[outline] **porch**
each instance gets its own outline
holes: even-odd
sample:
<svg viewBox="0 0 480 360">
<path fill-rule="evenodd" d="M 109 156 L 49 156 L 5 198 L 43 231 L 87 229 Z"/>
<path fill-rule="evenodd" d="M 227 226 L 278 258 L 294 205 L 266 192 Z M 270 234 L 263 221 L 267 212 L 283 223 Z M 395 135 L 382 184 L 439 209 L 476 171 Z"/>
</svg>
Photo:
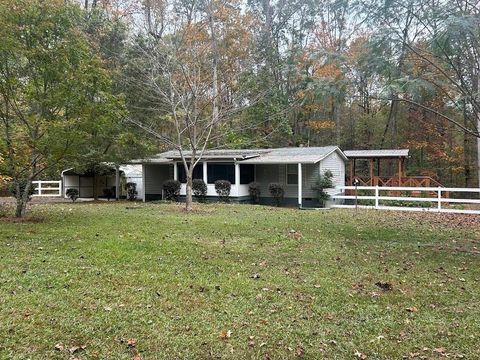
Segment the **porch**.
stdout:
<svg viewBox="0 0 480 360">
<path fill-rule="evenodd" d="M 249 164 L 205 161 L 198 163 L 194 170 L 193 179 L 202 179 L 207 186 L 207 200 L 214 201 L 218 200 L 218 195 L 215 189 L 215 180 L 228 180 L 231 184 L 230 199 L 235 202 L 250 202 L 249 184 L 255 181 L 258 185 L 260 190 L 260 204 L 274 204 L 274 200 L 271 196 L 269 190 L 269 183 L 280 183 L 285 190 L 284 204 L 292 206 L 315 206 L 316 194 L 312 188 L 318 176 L 320 164 L 304 164 L 300 163 L 288 164 Z M 180 194 L 181 199 L 186 196 L 186 176 L 183 163 L 179 162 L 168 164 L 143 164 L 145 201 L 164 199 L 163 188 L 163 183 L 168 180 L 177 180 L 181 183 Z"/>
</svg>

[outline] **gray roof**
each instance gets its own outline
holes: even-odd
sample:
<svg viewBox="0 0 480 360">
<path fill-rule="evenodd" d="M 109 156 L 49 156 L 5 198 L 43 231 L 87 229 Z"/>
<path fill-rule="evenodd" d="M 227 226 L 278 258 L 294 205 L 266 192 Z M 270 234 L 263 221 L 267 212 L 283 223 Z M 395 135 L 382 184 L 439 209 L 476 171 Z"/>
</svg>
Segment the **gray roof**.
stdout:
<svg viewBox="0 0 480 360">
<path fill-rule="evenodd" d="M 238 150 L 234 149 L 218 150 L 206 150 L 203 154 L 202 159 L 209 160 L 235 160 L 247 164 L 307 163 L 315 163 L 320 161 L 325 157 L 335 151 L 338 151 L 341 156 L 346 160 L 346 158 L 342 151 L 336 146 L 327 146 L 325 147 L 299 147 L 285 148 L 263 149 L 252 149 Z M 140 161 L 142 163 L 152 163 L 159 164 L 172 162 L 181 158 L 179 151 L 167 151 L 151 158 Z M 191 151 L 184 151 L 183 154 L 188 159 L 191 155 Z"/>
<path fill-rule="evenodd" d="M 343 153 L 349 158 L 389 158 L 408 157 L 409 153 L 409 149 L 384 149 L 380 150 L 347 150 Z"/>
<path fill-rule="evenodd" d="M 254 158 L 243 160 L 242 163 L 249 164 L 257 164 L 302 163 L 317 163 L 333 152 L 338 151 L 341 156 L 346 160 L 346 158 L 342 151 L 337 146 L 327 146 L 325 147 L 308 147 L 286 148 L 269 149 L 269 151 Z"/>
</svg>

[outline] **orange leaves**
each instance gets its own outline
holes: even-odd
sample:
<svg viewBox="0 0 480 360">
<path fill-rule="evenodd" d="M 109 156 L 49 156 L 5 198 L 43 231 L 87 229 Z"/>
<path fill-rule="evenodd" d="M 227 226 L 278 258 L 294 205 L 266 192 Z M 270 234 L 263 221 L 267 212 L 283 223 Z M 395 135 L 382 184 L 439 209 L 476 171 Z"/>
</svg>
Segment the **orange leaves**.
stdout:
<svg viewBox="0 0 480 360">
<path fill-rule="evenodd" d="M 230 338 L 232 333 L 231 330 L 222 330 L 219 335 L 220 338 L 224 340 L 226 340 Z"/>
<path fill-rule="evenodd" d="M 313 130 L 318 130 L 316 131 L 330 129 L 334 129 L 336 126 L 335 122 L 328 120 L 312 120 L 307 122 L 308 127 L 312 129 Z"/>
</svg>

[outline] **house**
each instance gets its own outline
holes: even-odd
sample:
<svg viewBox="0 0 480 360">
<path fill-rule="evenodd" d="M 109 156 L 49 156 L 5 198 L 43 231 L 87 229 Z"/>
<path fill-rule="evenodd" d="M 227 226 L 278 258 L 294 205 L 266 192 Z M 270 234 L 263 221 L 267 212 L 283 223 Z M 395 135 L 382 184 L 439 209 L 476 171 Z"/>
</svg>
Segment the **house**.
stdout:
<svg viewBox="0 0 480 360">
<path fill-rule="evenodd" d="M 336 146 L 325 147 L 308 147 L 240 150 L 206 150 L 194 170 L 194 179 L 203 179 L 207 185 L 208 190 L 207 195 L 209 199 L 218 197 L 214 187 L 215 180 L 228 180 L 232 185 L 230 196 L 234 201 L 242 202 L 250 200 L 248 188 L 248 184 L 255 181 L 260 185 L 260 203 L 274 203 L 268 189 L 270 183 L 279 183 L 285 186 L 285 203 L 290 205 L 307 206 L 314 206 L 316 202 L 316 191 L 312 189 L 319 176 L 329 169 L 332 173 L 334 186 L 345 186 L 345 165 L 348 157 Z M 143 183 L 144 184 L 142 198 L 146 201 L 163 199 L 162 185 L 165 181 L 175 179 L 181 182 L 180 196 L 186 196 L 186 180 L 185 171 L 179 151 L 169 151 L 137 162 L 142 165 Z M 191 157 L 191 152 L 183 152 L 187 160 Z M 334 193 L 336 189 L 330 189 L 329 193 Z"/>
</svg>

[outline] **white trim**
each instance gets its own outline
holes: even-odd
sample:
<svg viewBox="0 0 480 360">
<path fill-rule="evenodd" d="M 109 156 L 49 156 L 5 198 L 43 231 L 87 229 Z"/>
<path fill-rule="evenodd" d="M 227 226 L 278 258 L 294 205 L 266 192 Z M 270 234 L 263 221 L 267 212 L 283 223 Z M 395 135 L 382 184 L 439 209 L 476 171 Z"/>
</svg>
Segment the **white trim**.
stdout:
<svg viewBox="0 0 480 360">
<path fill-rule="evenodd" d="M 298 163 L 298 204 L 301 209 L 302 206 L 302 164 L 300 163 Z"/>
<path fill-rule="evenodd" d="M 323 160 L 333 153 L 336 152 L 338 152 L 345 162 L 349 160 L 347 156 L 344 153 L 339 147 L 337 147 L 331 151 L 323 156 L 318 160 L 315 163 L 315 164 L 322 161 Z"/>
</svg>

